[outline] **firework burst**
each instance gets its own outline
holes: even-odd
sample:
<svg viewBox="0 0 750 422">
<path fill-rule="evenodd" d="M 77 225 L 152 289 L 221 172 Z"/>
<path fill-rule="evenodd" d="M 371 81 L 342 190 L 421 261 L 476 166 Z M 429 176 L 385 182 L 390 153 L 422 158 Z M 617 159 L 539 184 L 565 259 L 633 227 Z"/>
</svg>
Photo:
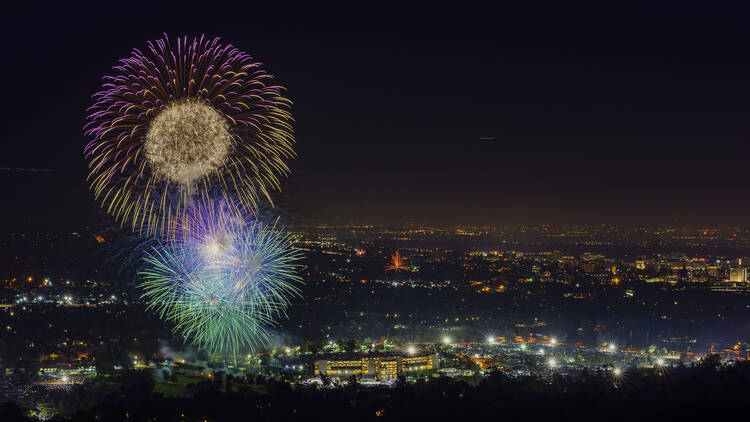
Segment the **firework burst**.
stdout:
<svg viewBox="0 0 750 422">
<path fill-rule="evenodd" d="M 113 75 L 105 76 L 102 90 L 94 95 L 94 103 L 88 111 L 85 133 L 91 139 L 84 149 L 89 160 L 91 188 L 103 207 L 121 223 L 130 225 L 134 231 L 155 234 L 174 232 L 174 225 L 196 199 L 220 198 L 236 207 L 238 213 L 255 212 L 262 197 L 271 201 L 269 192 L 280 189 L 279 177 L 288 175 L 289 170 L 284 160 L 294 157 L 290 108 L 292 102 L 283 95 L 283 88 L 272 83 L 273 77 L 247 54 L 217 38 L 178 38 L 175 49 L 166 36 L 150 43 L 144 53 L 137 49 L 115 66 Z"/>
<path fill-rule="evenodd" d="M 174 324 L 174 331 L 211 354 L 237 355 L 247 350 L 253 351 L 268 340 L 266 329 L 280 317 L 285 317 L 290 298 L 299 294 L 297 285 L 302 281 L 296 270 L 302 255 L 293 248 L 291 236 L 275 225 L 270 226 L 253 220 L 247 223 L 225 207 L 200 206 L 179 220 L 176 237 L 153 248 L 145 257 L 146 269 L 141 272 L 143 297 L 162 318 Z"/>
<path fill-rule="evenodd" d="M 393 271 L 397 272 L 409 269 L 404 262 L 404 257 L 400 256 L 400 254 L 397 250 L 391 257 L 390 262 L 385 266 L 386 271 Z"/>
</svg>

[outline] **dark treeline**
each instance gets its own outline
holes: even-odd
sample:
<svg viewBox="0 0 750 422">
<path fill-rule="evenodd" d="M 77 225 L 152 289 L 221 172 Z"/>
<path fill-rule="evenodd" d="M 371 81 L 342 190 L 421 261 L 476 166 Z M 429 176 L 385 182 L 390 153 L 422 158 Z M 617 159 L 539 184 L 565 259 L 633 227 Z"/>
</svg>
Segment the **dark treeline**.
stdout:
<svg viewBox="0 0 750 422">
<path fill-rule="evenodd" d="M 483 377 L 459 379 L 441 378 L 407 384 L 403 378 L 392 388 L 367 388 L 353 382 L 341 388 L 294 387 L 287 383 L 259 377 L 240 378 L 221 376 L 189 386 L 194 396 L 189 398 L 166 398 L 152 392 L 154 382 L 149 372 L 130 371 L 114 377 L 92 380 L 69 391 L 50 394 L 42 403 L 41 407 L 61 413 L 52 420 L 90 421 L 242 421 L 327 420 L 331 421 L 398 420 L 532 420 L 717 420 L 723 416 L 740 415 L 750 406 L 750 362 L 741 362 L 723 366 L 715 355 L 694 366 L 663 369 L 633 369 L 620 378 L 613 378 L 603 373 L 581 373 L 574 377 L 556 377 L 550 381 L 534 377 L 511 379 L 499 372 Z M 2 409 L 4 420 L 23 419 L 29 413 L 13 404 L 6 404 Z"/>
</svg>

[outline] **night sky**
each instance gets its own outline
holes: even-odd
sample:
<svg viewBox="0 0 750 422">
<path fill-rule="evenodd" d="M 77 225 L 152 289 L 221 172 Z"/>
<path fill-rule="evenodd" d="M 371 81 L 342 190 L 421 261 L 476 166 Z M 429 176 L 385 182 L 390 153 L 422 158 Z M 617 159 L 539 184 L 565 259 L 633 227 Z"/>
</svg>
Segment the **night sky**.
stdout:
<svg viewBox="0 0 750 422">
<path fill-rule="evenodd" d="M 204 2 L 200 8 L 178 3 L 156 8 L 132 3 L 81 9 L 65 6 L 4 10 L 2 21 L 2 168 L 51 168 L 51 172 L 0 171 L 2 231 L 29 225 L 70 230 L 100 218 L 85 180 L 88 170 L 82 155 L 84 114 L 103 77 L 118 59 L 162 34 L 220 36 L 265 63 L 293 100 L 298 154 L 281 198 L 285 211 L 299 217 L 363 222 L 528 223 L 665 223 L 714 225 L 744 223 L 750 210 L 748 159 L 750 151 L 750 35 L 747 10 L 663 6 L 645 9 L 587 8 L 464 9 L 460 7 L 406 6 L 364 9 L 297 9 L 291 2 L 278 10 L 256 9 L 247 2 Z"/>
</svg>

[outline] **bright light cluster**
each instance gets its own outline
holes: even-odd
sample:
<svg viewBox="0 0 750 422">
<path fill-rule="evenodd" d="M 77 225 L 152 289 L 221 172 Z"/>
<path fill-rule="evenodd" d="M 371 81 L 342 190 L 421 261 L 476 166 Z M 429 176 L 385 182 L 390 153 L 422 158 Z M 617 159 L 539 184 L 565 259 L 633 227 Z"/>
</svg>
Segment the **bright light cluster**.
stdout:
<svg viewBox="0 0 750 422">
<path fill-rule="evenodd" d="M 266 343 L 268 337 L 266 329 L 274 324 L 278 317 L 285 316 L 290 297 L 300 294 L 297 286 L 301 279 L 296 270 L 301 256 L 292 246 L 292 240 L 288 234 L 278 227 L 239 217 L 225 206 L 197 205 L 195 210 L 180 220 L 177 237 L 152 249 L 146 256 L 147 269 L 141 272 L 143 297 L 160 316 L 174 324 L 176 332 L 211 354 L 239 355 Z"/>
</svg>

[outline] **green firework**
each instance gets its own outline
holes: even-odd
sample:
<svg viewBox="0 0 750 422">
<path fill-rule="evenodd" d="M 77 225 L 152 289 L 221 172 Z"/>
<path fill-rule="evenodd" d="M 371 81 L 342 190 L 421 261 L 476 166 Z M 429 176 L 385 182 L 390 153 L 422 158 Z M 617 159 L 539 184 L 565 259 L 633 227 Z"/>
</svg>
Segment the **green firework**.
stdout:
<svg viewBox="0 0 750 422">
<path fill-rule="evenodd" d="M 145 258 L 147 268 L 140 273 L 143 280 L 140 286 L 143 291 L 142 297 L 161 318 L 174 324 L 174 331 L 209 354 L 237 355 L 246 351 L 253 352 L 268 341 L 267 328 L 275 325 L 278 318 L 285 317 L 291 297 L 298 296 L 301 279 L 297 271 L 302 254 L 292 247 L 293 240 L 287 232 L 275 225 L 269 226 L 256 221 L 244 223 L 233 215 L 211 209 L 203 212 L 196 212 L 184 226 L 181 235 L 152 249 Z"/>
</svg>

